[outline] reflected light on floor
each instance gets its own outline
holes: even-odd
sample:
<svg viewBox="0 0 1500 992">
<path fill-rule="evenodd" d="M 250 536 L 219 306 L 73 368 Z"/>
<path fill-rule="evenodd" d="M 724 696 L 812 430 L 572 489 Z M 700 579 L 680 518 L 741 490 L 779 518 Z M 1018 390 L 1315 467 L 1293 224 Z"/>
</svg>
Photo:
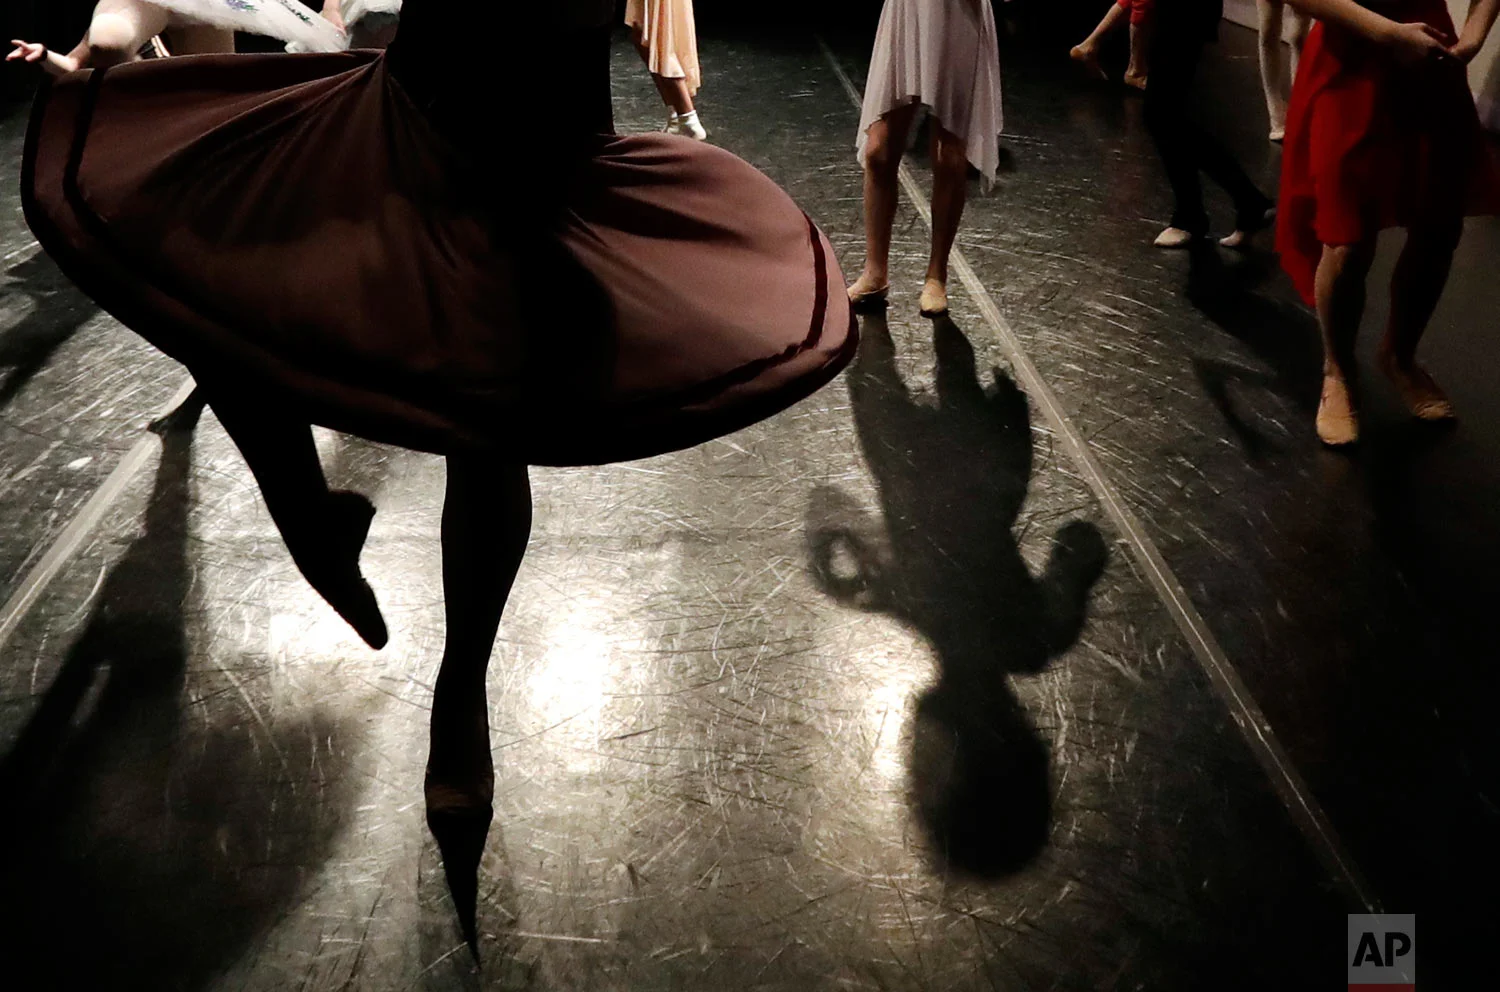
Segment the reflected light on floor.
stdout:
<svg viewBox="0 0 1500 992">
<path fill-rule="evenodd" d="M 544 632 L 544 655 L 534 663 L 526 680 L 528 699 L 538 730 L 556 727 L 549 735 L 559 755 L 564 755 L 569 772 L 584 773 L 596 770 L 601 759 L 598 749 L 601 710 L 613 677 L 615 655 L 623 648 L 619 639 L 607 632 L 618 625 L 602 596 L 571 597 L 564 606 L 551 614 L 551 620 Z"/>
<path fill-rule="evenodd" d="M 892 656 L 873 658 L 871 690 L 864 703 L 864 719 L 869 751 L 868 768 L 879 777 L 881 788 L 900 790 L 906 773 L 905 734 L 918 695 L 932 674 L 922 666 L 912 665 L 910 657 Z"/>
</svg>

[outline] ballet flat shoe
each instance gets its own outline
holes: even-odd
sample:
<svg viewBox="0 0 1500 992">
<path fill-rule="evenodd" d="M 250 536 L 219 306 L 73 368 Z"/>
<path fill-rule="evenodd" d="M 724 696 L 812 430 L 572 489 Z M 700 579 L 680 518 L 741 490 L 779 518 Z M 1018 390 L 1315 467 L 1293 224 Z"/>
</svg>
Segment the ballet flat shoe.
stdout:
<svg viewBox="0 0 1500 992">
<path fill-rule="evenodd" d="M 1347 385 L 1343 380 L 1333 376 L 1325 376 L 1322 394 L 1316 418 L 1316 429 L 1320 441 L 1328 447 L 1341 448 L 1355 444 L 1359 437 L 1359 423 L 1353 400 Z"/>
<path fill-rule="evenodd" d="M 1154 246 L 1161 249 L 1172 250 L 1186 249 L 1198 240 L 1199 236 L 1187 230 L 1174 227 L 1168 227 L 1161 232 L 1153 242 Z"/>
<path fill-rule="evenodd" d="M 919 300 L 919 312 L 921 316 L 929 318 L 939 317 L 947 314 L 949 309 L 946 288 L 944 284 L 932 279 L 925 281 Z"/>
<path fill-rule="evenodd" d="M 1380 355 L 1380 365 L 1382 370 L 1395 386 L 1403 402 L 1413 417 L 1426 422 L 1442 422 L 1456 420 L 1456 415 L 1448 396 L 1424 368 L 1416 364 L 1404 369 L 1388 351 Z"/>
</svg>

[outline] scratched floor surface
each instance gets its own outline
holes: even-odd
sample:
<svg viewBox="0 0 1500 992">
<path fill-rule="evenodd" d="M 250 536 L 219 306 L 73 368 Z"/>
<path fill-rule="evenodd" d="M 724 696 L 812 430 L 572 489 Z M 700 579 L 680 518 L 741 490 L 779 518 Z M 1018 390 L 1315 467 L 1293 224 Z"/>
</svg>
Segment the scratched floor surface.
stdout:
<svg viewBox="0 0 1500 992">
<path fill-rule="evenodd" d="M 859 362 L 832 387 L 768 423 L 687 453 L 599 470 L 535 471 L 537 525 L 491 667 L 498 810 L 481 879 L 481 966 L 463 950 L 419 800 L 427 705 L 442 633 L 437 541 L 442 462 L 327 434 L 319 438 L 334 483 L 366 492 L 380 507 L 364 563 L 395 635 L 383 653 L 366 651 L 299 579 L 217 422 L 149 441 L 147 463 L 5 641 L 0 661 L 0 784 L 23 799 L 4 817 L 0 945 L 37 988 L 270 989 L 1224 989 L 1337 985 L 1349 902 L 1300 832 L 1134 556 L 1023 391 L 972 294 L 956 290 L 951 322 L 915 317 L 926 230 L 907 205 L 897 219 L 896 289 L 888 318 L 866 320 Z M 1369 450 L 1350 461 L 1318 452 L 1307 425 L 1317 372 L 1307 319 L 1257 257 L 1199 274 L 1144 247 L 1168 211 L 1133 102 L 1082 82 L 1015 43 L 1007 56 L 1010 172 L 972 205 L 962 247 L 1036 364 L 1245 677 L 1353 856 L 1393 910 L 1461 916 L 1495 864 L 1481 844 L 1492 759 L 1479 721 L 1492 679 L 1476 637 L 1484 555 L 1499 532 L 1486 436 L 1495 402 L 1461 357 L 1477 338 L 1497 231 L 1475 225 L 1433 356 L 1472 421 L 1440 440 L 1411 439 L 1388 407 L 1379 407 Z M 0 511 L 0 586 L 8 596 L 182 381 L 183 372 L 81 298 L 29 244 L 12 186 L 0 196 Z M 861 245 L 853 105 L 815 40 L 705 34 L 703 115 L 716 140 L 772 174 L 824 227 L 852 271 Z M 615 106 L 622 130 L 650 129 L 660 115 L 639 61 L 621 45 L 615 59 Z M 1254 97 L 1246 39 L 1232 35 L 1209 80 L 1226 101 Z M 864 35 L 830 36 L 837 63 L 860 82 Z M 1461 975 L 1463 955 L 1433 933 L 1433 974 Z M 23 116 L 0 123 L 0 153 L 14 178 Z M 1256 168 L 1275 175 L 1252 121 L 1234 131 Z M 1437 594 L 1465 562 L 1480 576 L 1443 601 Z"/>
</svg>

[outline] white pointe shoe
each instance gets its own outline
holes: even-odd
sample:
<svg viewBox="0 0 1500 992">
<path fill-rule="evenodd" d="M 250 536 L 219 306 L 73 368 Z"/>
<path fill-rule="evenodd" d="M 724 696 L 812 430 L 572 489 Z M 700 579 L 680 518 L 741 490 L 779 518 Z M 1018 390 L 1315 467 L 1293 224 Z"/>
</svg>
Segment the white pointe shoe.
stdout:
<svg viewBox="0 0 1500 992">
<path fill-rule="evenodd" d="M 700 141 L 706 140 L 707 132 L 700 122 L 697 111 L 696 110 L 680 115 L 673 111 L 664 129 L 665 133 L 687 137 Z"/>
</svg>

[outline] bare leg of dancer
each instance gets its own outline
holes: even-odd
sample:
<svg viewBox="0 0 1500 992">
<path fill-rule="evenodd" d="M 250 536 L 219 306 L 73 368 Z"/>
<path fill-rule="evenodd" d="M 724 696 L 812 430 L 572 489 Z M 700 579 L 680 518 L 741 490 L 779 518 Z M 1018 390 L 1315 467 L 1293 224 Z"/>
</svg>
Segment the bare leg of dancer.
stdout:
<svg viewBox="0 0 1500 992">
<path fill-rule="evenodd" d="M 1123 80 L 1126 85 L 1144 91 L 1148 83 L 1152 23 L 1149 19 L 1130 23 L 1130 58 Z"/>
<path fill-rule="evenodd" d="M 1317 433 L 1324 444 L 1337 447 L 1357 442 L 1359 432 L 1356 405 L 1352 386 L 1356 372 L 1354 348 L 1366 301 L 1366 280 L 1374 258 L 1375 242 L 1371 240 L 1353 245 L 1325 245 L 1316 275 L 1315 296 L 1324 348 L 1324 383 L 1316 421 Z"/>
<path fill-rule="evenodd" d="M 448 483 L 442 523 L 443 571 L 446 626 L 445 650 L 434 691 L 425 792 L 428 823 L 442 854 L 445 872 L 465 937 L 477 955 L 477 903 L 478 871 L 493 813 L 494 779 L 485 678 L 499 623 L 529 539 L 532 515 L 529 479 L 525 465 L 496 461 L 492 455 L 467 455 L 448 457 Z"/>
<path fill-rule="evenodd" d="M 666 130 L 671 133 L 700 140 L 706 139 L 707 133 L 699 121 L 689 86 L 684 78 L 670 78 L 651 71 L 651 76 L 661 98 L 671 113 Z M 640 28 L 634 28 L 632 38 L 639 54 L 649 71 L 650 61 L 650 51 L 646 44 L 644 34 Z"/>
<path fill-rule="evenodd" d="M 1107 74 L 1099 63 L 1098 54 L 1099 48 L 1105 38 L 1129 19 L 1129 10 L 1117 4 L 1112 6 L 1095 29 L 1083 42 L 1071 49 L 1070 57 L 1084 66 L 1094 75 L 1101 80 L 1107 80 Z"/>
<path fill-rule="evenodd" d="M 672 112 L 682 116 L 692 113 L 695 109 L 692 97 L 685 80 L 680 78 L 671 78 L 651 73 L 652 79 L 664 103 Z M 638 42 L 637 46 L 644 61 L 649 57 L 645 47 Z"/>
<path fill-rule="evenodd" d="M 211 408 L 246 460 L 262 492 L 266 505 L 300 571 L 317 592 L 374 648 L 383 647 L 389 636 L 374 596 L 359 570 L 359 557 L 375 510 L 360 494 L 329 491 L 308 424 L 267 411 L 266 403 L 222 390 L 208 390 Z"/>
<path fill-rule="evenodd" d="M 965 206 L 968 181 L 967 149 L 963 141 L 934 121 L 932 129 L 932 159 L 934 178 L 932 205 L 933 228 L 929 265 L 920 299 L 920 311 L 925 316 L 940 316 L 949 310 L 946 289 L 949 259 Z"/>
<path fill-rule="evenodd" d="M 898 200 L 898 173 L 910 130 L 918 109 L 915 104 L 895 109 L 872 125 L 868 132 L 864 153 L 864 207 L 867 254 L 862 272 L 848 291 L 850 300 L 857 305 L 884 302 L 889 285 L 888 270 L 892 227 Z"/>
<path fill-rule="evenodd" d="M 1381 368 L 1394 383 L 1412 414 L 1422 420 L 1436 421 L 1453 419 L 1454 413 L 1446 394 L 1416 360 L 1416 351 L 1448 280 L 1452 259 L 1462 233 L 1462 219 L 1456 219 L 1412 228 L 1393 275 L 1390 292 L 1391 303 L 1388 326 L 1379 353 Z"/>
</svg>

